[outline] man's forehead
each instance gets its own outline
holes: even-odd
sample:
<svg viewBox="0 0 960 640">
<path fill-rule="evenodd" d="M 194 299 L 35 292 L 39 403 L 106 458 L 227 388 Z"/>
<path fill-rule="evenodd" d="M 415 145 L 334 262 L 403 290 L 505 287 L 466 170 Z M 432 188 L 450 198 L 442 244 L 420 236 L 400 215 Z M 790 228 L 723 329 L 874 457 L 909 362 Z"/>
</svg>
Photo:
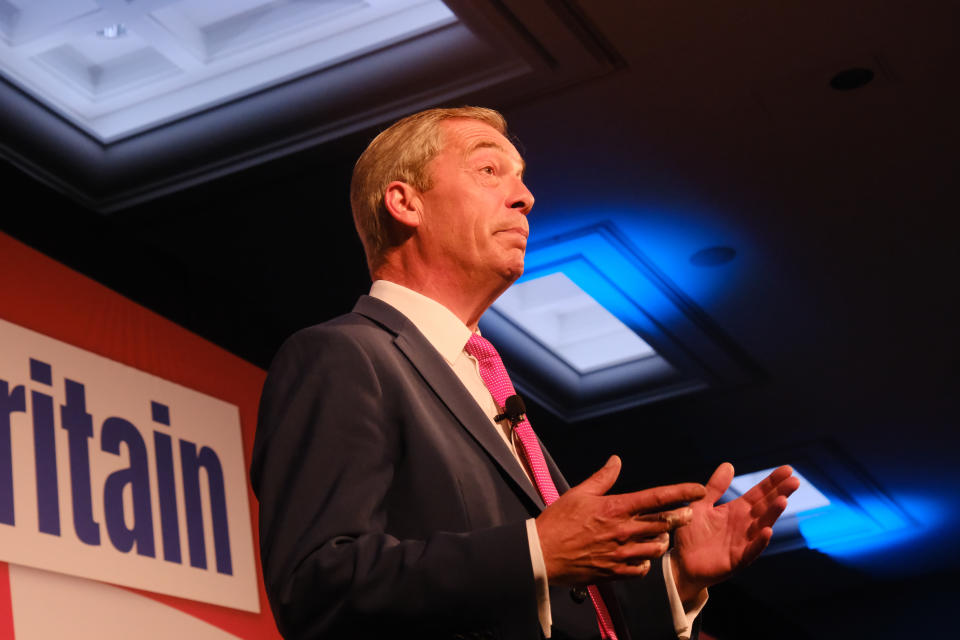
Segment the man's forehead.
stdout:
<svg viewBox="0 0 960 640">
<path fill-rule="evenodd" d="M 519 153 L 511 142 L 502 134 L 493 127 L 486 123 L 478 120 L 459 118 L 444 120 L 445 138 L 445 143 L 459 147 L 464 156 L 468 156 L 477 151 L 485 149 L 494 149 L 512 157 L 521 164 L 525 164 Z"/>
</svg>

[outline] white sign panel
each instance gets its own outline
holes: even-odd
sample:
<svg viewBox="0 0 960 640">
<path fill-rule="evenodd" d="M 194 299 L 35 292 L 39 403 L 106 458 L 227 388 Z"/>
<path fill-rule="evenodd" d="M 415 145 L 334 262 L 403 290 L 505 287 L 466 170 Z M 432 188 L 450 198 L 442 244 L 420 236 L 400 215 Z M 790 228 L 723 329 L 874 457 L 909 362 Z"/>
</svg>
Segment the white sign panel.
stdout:
<svg viewBox="0 0 960 640">
<path fill-rule="evenodd" d="M 235 406 L 0 319 L 0 560 L 253 612 L 260 612 L 238 408 Z"/>
</svg>

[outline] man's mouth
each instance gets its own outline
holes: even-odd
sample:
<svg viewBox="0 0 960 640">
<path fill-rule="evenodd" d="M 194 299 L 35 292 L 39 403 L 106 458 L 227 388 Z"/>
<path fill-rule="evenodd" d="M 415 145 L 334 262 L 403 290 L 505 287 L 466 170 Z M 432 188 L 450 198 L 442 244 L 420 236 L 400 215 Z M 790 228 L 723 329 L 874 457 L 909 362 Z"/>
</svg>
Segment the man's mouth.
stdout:
<svg viewBox="0 0 960 640">
<path fill-rule="evenodd" d="M 503 229 L 497 233 L 513 233 L 517 234 L 521 236 L 526 240 L 528 238 L 529 234 L 528 230 L 521 227 L 511 227 L 513 228 Z"/>
</svg>

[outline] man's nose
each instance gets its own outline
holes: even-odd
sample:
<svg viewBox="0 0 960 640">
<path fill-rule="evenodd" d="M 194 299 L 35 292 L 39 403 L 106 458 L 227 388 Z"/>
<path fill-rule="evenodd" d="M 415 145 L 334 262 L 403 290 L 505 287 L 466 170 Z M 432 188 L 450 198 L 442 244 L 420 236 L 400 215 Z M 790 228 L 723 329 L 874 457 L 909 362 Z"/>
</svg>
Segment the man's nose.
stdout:
<svg viewBox="0 0 960 640">
<path fill-rule="evenodd" d="M 511 198 L 510 207 L 516 209 L 520 209 L 523 214 L 526 215 L 530 212 L 534 203 L 534 197 L 527 187 L 520 181 L 518 181 L 519 185 L 515 194 Z"/>
</svg>

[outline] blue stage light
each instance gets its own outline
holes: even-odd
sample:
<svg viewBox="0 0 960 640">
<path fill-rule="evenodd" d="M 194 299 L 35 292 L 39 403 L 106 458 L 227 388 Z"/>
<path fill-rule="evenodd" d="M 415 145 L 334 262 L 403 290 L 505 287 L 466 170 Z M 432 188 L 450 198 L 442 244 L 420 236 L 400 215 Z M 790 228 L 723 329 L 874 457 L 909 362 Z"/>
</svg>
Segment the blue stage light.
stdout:
<svg viewBox="0 0 960 640">
<path fill-rule="evenodd" d="M 794 475 L 800 479 L 800 488 L 789 498 L 788 507 L 774 526 L 774 534 L 769 552 L 775 553 L 803 547 L 816 550 L 838 558 L 861 556 L 907 543 L 925 532 L 921 522 L 931 526 L 938 518 L 930 514 L 929 501 L 923 510 L 926 517 L 920 519 L 877 488 L 866 478 L 857 476 L 833 461 L 831 477 L 827 477 L 821 467 L 815 474 L 822 486 L 816 486 L 795 468 Z M 741 495 L 765 477 L 772 468 L 736 476 L 723 500 L 728 501 Z M 913 506 L 924 504 L 915 500 Z"/>
</svg>

